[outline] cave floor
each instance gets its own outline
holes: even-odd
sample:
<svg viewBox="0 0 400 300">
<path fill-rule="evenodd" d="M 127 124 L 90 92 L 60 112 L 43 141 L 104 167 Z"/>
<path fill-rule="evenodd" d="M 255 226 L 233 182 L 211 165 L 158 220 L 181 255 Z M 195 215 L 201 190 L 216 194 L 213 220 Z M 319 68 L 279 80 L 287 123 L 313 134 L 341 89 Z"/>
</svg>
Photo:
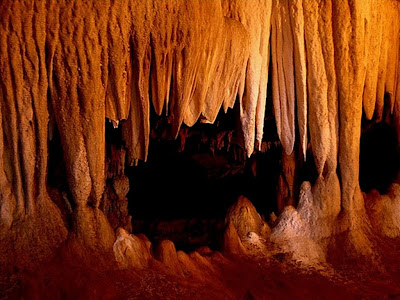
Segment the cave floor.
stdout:
<svg viewBox="0 0 400 300">
<path fill-rule="evenodd" d="M 0 299 L 11 299 L 322 299 L 400 299 L 400 241 L 385 239 L 379 247 L 379 264 L 361 260 L 347 260 L 345 264 L 337 265 L 322 271 L 309 267 L 305 267 L 293 262 L 289 256 L 284 254 L 266 257 L 255 255 L 228 259 L 217 252 L 201 253 L 210 264 L 193 277 L 179 277 L 159 262 L 154 260 L 147 269 L 116 270 L 105 261 L 97 262 L 92 257 L 85 262 L 59 256 L 50 263 L 43 264 L 33 272 L 20 272 L 11 276 L 3 274 L 0 278 Z"/>
</svg>

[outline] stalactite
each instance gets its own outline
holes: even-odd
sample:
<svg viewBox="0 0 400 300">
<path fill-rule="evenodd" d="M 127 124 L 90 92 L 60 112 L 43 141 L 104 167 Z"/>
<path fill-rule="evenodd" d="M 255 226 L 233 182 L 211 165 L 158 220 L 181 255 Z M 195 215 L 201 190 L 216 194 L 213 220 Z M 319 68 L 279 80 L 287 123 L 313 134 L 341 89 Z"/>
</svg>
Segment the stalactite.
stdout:
<svg viewBox="0 0 400 300">
<path fill-rule="evenodd" d="M 46 29 L 45 23 L 46 19 L 45 10 L 46 8 L 44 3 L 35 3 L 35 10 L 39 12 L 39 16 L 33 15 L 34 29 L 32 40 L 35 40 L 37 52 L 33 51 L 31 52 L 32 58 L 37 56 L 37 76 L 35 79 L 37 85 L 37 89 L 32 90 L 31 95 L 32 93 L 34 99 L 33 104 L 36 127 L 36 164 L 35 169 L 37 176 L 37 182 L 38 188 L 35 195 L 39 200 L 43 195 L 47 195 L 47 188 L 46 184 L 47 180 L 48 141 L 48 101 L 47 97 L 48 83 L 48 77 L 47 73 L 45 49 L 46 37 L 44 33 Z M 38 96 L 34 95 L 38 92 Z"/>
<path fill-rule="evenodd" d="M 4 137 L 7 145 L 5 151 L 7 159 L 13 160 L 6 162 L 6 170 L 12 165 L 15 177 L 9 174 L 9 178 L 14 178 L 14 192 L 18 200 L 17 210 L 19 214 L 25 212 L 31 214 L 35 208 L 35 203 L 39 195 L 46 196 L 47 147 L 47 81 L 44 50 L 45 40 L 45 7 L 40 3 L 16 3 L 12 4 L 10 8 L 14 14 L 22 19 L 20 23 L 16 22 L 11 26 L 3 22 L 3 29 L 5 33 L 2 40 L 2 65 L 3 93 L 4 101 L 2 105 L 4 109 L 3 121 Z M 32 5 L 38 12 L 39 16 L 35 17 L 30 7 Z M 5 13 L 4 18 L 6 22 L 10 20 Z"/>
<path fill-rule="evenodd" d="M 367 65 L 363 99 L 363 105 L 365 114 L 367 119 L 372 119 L 374 113 L 376 100 L 379 65 L 379 60 L 381 51 L 382 35 L 382 24 L 385 20 L 381 20 L 384 12 L 381 9 L 374 5 L 370 5 L 370 16 L 369 20 L 366 24 L 366 41 L 365 54 L 367 58 Z"/>
<path fill-rule="evenodd" d="M 15 32 L 17 24 L 10 29 L 11 19 L 11 13 L 3 15 L 2 22 L 2 31 L 5 33 L 1 35 L 1 46 L 4 50 L 0 52 L 1 57 L 0 62 L 1 66 L 3 101 L 2 105 L 4 140 L 4 144 L 8 146 L 4 148 L 5 152 L 4 154 L 5 162 L 4 168 L 9 177 L 8 177 L 12 184 L 12 189 L 16 199 L 16 214 L 19 215 L 23 214 L 25 210 L 25 204 L 23 196 L 23 186 L 20 165 L 18 135 L 18 125 L 17 127 L 18 118 L 16 110 L 16 99 L 21 99 L 21 89 L 23 85 L 16 85 L 17 80 L 13 70 L 13 64 L 18 65 L 18 61 L 13 57 L 19 52 L 17 48 L 18 44 L 18 40 Z"/>
<path fill-rule="evenodd" d="M 222 63 L 225 51 L 226 38 L 225 34 L 226 28 L 226 24 L 222 17 L 222 8 L 219 2 L 210 2 L 206 5 L 202 5 L 204 11 L 208 11 L 209 21 L 202 20 L 197 22 L 198 30 L 198 34 L 203 37 L 201 46 L 195 50 L 194 56 L 196 60 L 194 67 L 196 71 L 193 84 L 191 97 L 187 102 L 187 106 L 184 111 L 183 122 L 189 126 L 193 126 L 199 118 L 201 114 L 209 121 L 213 120 L 218 112 L 223 100 L 223 95 L 220 94 L 217 98 L 212 97 L 208 98 L 208 96 L 214 96 L 211 82 L 214 81 L 223 84 L 220 80 L 221 72 L 217 70 L 222 68 Z M 201 32 L 208 32 L 207 36 Z M 214 87 L 221 88 L 215 84 Z"/>
<path fill-rule="evenodd" d="M 390 30 L 388 43 L 389 43 L 387 62 L 387 67 L 385 87 L 385 92 L 389 94 L 389 98 L 390 102 L 388 104 L 390 108 L 390 111 L 393 111 L 394 101 L 395 103 L 396 87 L 397 83 L 396 81 L 398 72 L 399 60 L 399 29 L 400 25 L 398 19 L 399 21 L 399 13 L 396 2 L 391 2 L 388 9 L 390 13 L 390 21 L 389 26 Z"/>
<path fill-rule="evenodd" d="M 115 122 L 126 119 L 123 125 L 124 137 L 128 150 L 128 160 L 146 159 L 149 130 L 149 79 L 151 79 L 153 104 L 157 113 L 169 110 L 175 133 L 183 121 L 191 126 L 201 115 L 210 122 L 214 121 L 221 105 L 225 110 L 232 106 L 237 95 L 241 102 L 241 114 L 247 152 L 251 153 L 255 138 L 261 140 L 268 69 L 269 35 L 272 2 L 254 1 L 252 8 L 242 1 L 187 2 L 156 0 L 139 5 L 135 2 L 96 3 L 84 0 L 81 5 L 65 2 L 52 2 L 46 7 L 33 1 L 25 4 L 14 2 L 15 15 L 26 13 L 26 22 L 34 22 L 35 31 L 30 27 L 14 22 L 13 28 L 4 20 L 2 26 L 7 35 L 2 35 L 3 55 L 3 94 L 6 99 L 33 99 L 34 109 L 28 101 L 4 101 L 3 109 L 10 117 L 11 124 L 4 129 L 4 139 L 10 147 L 4 150 L 4 158 L 12 161 L 15 190 L 19 198 L 34 198 L 34 191 L 27 191 L 37 183 L 28 174 L 39 172 L 40 189 L 44 190 L 47 148 L 43 141 L 47 139 L 46 74 L 49 74 L 51 101 L 64 146 L 67 165 L 79 165 L 78 169 L 68 170 L 74 197 L 85 199 L 87 192 L 96 200 L 100 197 L 104 188 L 104 150 L 102 146 L 104 131 L 103 121 L 105 116 Z M 335 169 L 335 156 L 337 145 L 336 72 L 333 68 L 333 56 L 340 62 L 342 49 L 337 45 L 338 53 L 333 51 L 331 19 L 337 22 L 337 16 L 330 14 L 330 2 L 276 1 L 273 25 L 272 43 L 274 78 L 274 97 L 277 124 L 284 147 L 288 153 L 292 151 L 294 140 L 294 82 L 296 82 L 298 121 L 302 148 L 305 153 L 307 120 L 307 101 L 309 105 L 311 139 L 315 154 L 320 175 L 327 159 L 331 161 L 331 172 Z M 397 66 L 399 25 L 394 21 L 398 15 L 397 3 L 391 1 L 379 11 L 371 1 L 365 7 L 364 22 L 366 39 L 364 67 L 359 76 L 365 73 L 364 106 L 367 116 L 371 117 L 374 86 L 378 87 L 377 115 L 382 110 L 383 92 L 390 93 L 393 110 L 396 102 L 398 77 Z M 380 26 L 381 13 L 385 9 L 391 14 L 388 22 Z M 34 45 L 24 50 L 18 42 L 19 37 Z M 40 155 L 28 149 L 38 144 Z M 66 132 L 72 130 L 76 136 L 73 142 Z M 380 48 L 378 63 L 368 62 L 377 58 L 376 48 Z M 67 18 L 73 20 L 61 28 L 60 23 Z M 16 142 L 23 136 L 28 142 L 23 145 Z M 17 120 L 22 121 L 19 131 L 15 129 Z M 37 17 L 33 18 L 31 6 L 37 10 Z M 37 171 L 31 161 L 40 161 Z M 342 38 L 343 43 L 352 43 L 352 39 Z M 26 119 L 17 116 L 30 111 Z M 203 15 L 208 15 L 213 21 L 205 21 Z M 86 16 L 78 15 L 83 9 L 87 12 Z M 178 22 L 170 21 L 179 15 Z M 170 89 L 174 98 L 169 100 Z M 307 92 L 313 96 L 307 100 Z M 387 33 L 381 38 L 380 31 Z M 43 114 L 44 118 L 34 116 Z M 23 77 L 22 70 L 28 75 Z M 307 43 L 305 47 L 303 34 Z M 71 120 L 65 118 L 67 113 Z"/>
<path fill-rule="evenodd" d="M 73 7 L 70 6 L 60 7 L 60 13 L 57 19 L 52 20 L 57 24 L 54 25 L 58 35 L 57 40 L 53 40 L 55 46 L 54 52 L 49 54 L 52 58 L 53 66 L 53 72 L 50 84 L 51 99 L 65 157 L 70 189 L 74 199 L 78 205 L 86 205 L 92 188 L 92 184 L 90 175 L 87 148 L 85 147 L 84 130 L 81 121 L 81 112 L 80 97 L 84 97 L 83 92 L 79 90 L 80 85 L 78 67 L 85 74 L 85 66 L 78 66 L 78 53 L 74 42 L 75 38 L 71 33 L 77 31 L 74 26 L 73 22 L 69 23 L 62 27 L 58 25 L 62 19 L 73 19 Z M 91 101 L 87 97 L 86 101 Z M 64 118 L 67 114 L 69 118 Z M 75 23 L 79 24 L 78 19 Z"/>
<path fill-rule="evenodd" d="M 209 36 L 201 33 L 211 31 L 210 35 L 215 34 L 215 30 L 212 30 L 209 24 L 202 17 L 207 10 L 210 14 L 210 19 L 213 20 L 215 16 L 215 2 L 208 2 L 203 6 L 197 1 L 185 2 L 180 12 L 184 17 L 178 21 L 178 31 L 182 33 L 182 37 L 178 42 L 181 46 L 175 52 L 173 75 L 173 96 L 170 100 L 170 105 L 169 110 L 171 114 L 172 132 L 173 136 L 177 136 L 181 125 L 184 119 L 191 97 L 196 95 L 200 96 L 199 104 L 203 95 L 201 89 L 201 84 L 197 85 L 197 72 L 201 66 L 200 62 L 206 62 L 208 58 L 203 56 L 203 49 L 208 49 L 212 51 L 210 47 Z M 196 91 L 196 87 L 200 89 Z M 198 79 L 203 80 L 204 78 Z"/>
<path fill-rule="evenodd" d="M 396 106 L 398 106 L 400 101 L 400 73 L 398 70 L 397 73 L 397 79 L 396 88 L 396 92 L 394 96 L 394 101 L 392 109 L 393 114 L 395 115 L 396 110 Z M 398 54 L 400 58 L 400 44 L 398 47 Z M 398 122 L 397 129 L 400 134 L 400 127 Z M 400 31 L 399 33 L 399 39 L 400 37 Z M 399 14 L 400 16 L 400 12 L 399 10 Z M 400 139 L 397 140 L 400 141 Z"/>
<path fill-rule="evenodd" d="M 334 57 L 335 57 L 332 22 L 332 0 L 322 1 L 320 5 L 320 12 L 323 17 L 319 18 L 318 22 L 319 34 L 321 37 L 321 43 L 325 66 L 326 77 L 328 82 L 327 93 L 327 101 L 329 129 L 329 137 L 328 144 L 329 149 L 326 164 L 326 173 L 334 173 L 336 177 L 337 161 L 337 157 L 339 142 L 338 134 L 339 130 L 338 93 L 337 82 Z"/>
<path fill-rule="evenodd" d="M 294 48 L 295 68 L 296 88 L 297 110 L 297 122 L 299 130 L 300 142 L 304 159 L 306 159 L 306 154 L 308 141 L 307 132 L 307 75 L 306 56 L 304 27 L 303 4 L 303 0 L 297 0 L 293 1 L 289 1 L 289 5 L 292 30 L 293 32 Z"/>
<path fill-rule="evenodd" d="M 106 111 L 105 116 L 113 121 L 128 119 L 132 94 L 131 90 L 132 84 L 130 79 L 132 70 L 130 52 L 131 51 L 129 42 L 130 36 L 130 26 L 127 25 L 129 18 L 127 9 L 127 5 L 120 1 L 115 1 L 110 3 L 110 8 L 107 7 L 107 2 L 97 6 L 96 18 L 99 18 L 96 24 L 98 28 L 99 41 L 102 48 L 100 69 L 101 67 L 102 82 L 106 89 L 106 94 L 105 99 Z"/>
<path fill-rule="evenodd" d="M 400 73 L 398 69 L 397 72 L 397 77 L 396 90 L 395 94 L 393 95 L 394 99 L 394 103 L 392 105 L 393 118 L 393 122 L 397 132 L 397 140 L 400 141 Z M 397 54 L 400 59 L 400 47 L 399 43 L 400 35 L 400 27 L 397 38 L 398 39 L 394 39 L 397 41 Z M 397 4 L 397 16 L 400 16 L 400 8 Z M 398 65 L 399 67 L 399 61 L 398 63 L 397 61 Z"/>
<path fill-rule="evenodd" d="M 268 53 L 269 45 L 269 39 L 264 38 L 269 36 L 271 20 L 272 1 L 251 0 L 251 3 L 237 0 L 233 1 L 222 0 L 222 2 L 226 16 L 240 21 L 249 34 L 250 39 L 249 52 L 249 58 L 247 62 L 247 67 L 245 75 L 245 84 L 239 87 L 240 116 L 244 137 L 245 149 L 248 157 L 253 153 L 255 138 L 259 141 L 262 139 L 265 108 L 265 98 L 267 86 L 268 73 L 268 63 L 269 57 Z"/>
<path fill-rule="evenodd" d="M 319 2 L 315 1 L 304 2 L 305 24 L 305 32 L 307 56 L 308 84 L 309 97 L 308 101 L 309 105 L 309 110 L 308 114 L 309 118 L 310 136 L 318 173 L 321 175 L 328 155 L 330 137 L 329 133 L 328 104 L 328 84 L 322 47 L 322 43 L 318 28 L 319 10 Z"/>
<path fill-rule="evenodd" d="M 267 88 L 269 73 L 270 44 L 269 43 L 270 39 L 265 37 L 269 37 L 271 28 L 272 1 L 267 1 L 269 2 L 263 4 L 264 8 L 260 13 L 265 15 L 265 18 L 261 18 L 260 49 L 260 55 L 262 56 L 261 75 L 257 105 L 256 114 L 256 140 L 260 146 L 263 140 L 264 126 L 265 108 L 266 104 Z"/>
<path fill-rule="evenodd" d="M 272 76 L 273 84 L 273 98 L 275 115 L 277 127 L 278 135 L 287 154 L 289 154 L 293 151 L 295 136 L 295 129 L 294 125 L 295 119 L 294 113 L 295 109 L 294 88 L 294 83 L 293 44 L 292 30 L 290 26 L 289 8 L 287 1 L 275 1 L 272 25 L 272 35 L 271 39 L 272 55 L 273 64 L 272 68 L 273 72 Z"/>
<path fill-rule="evenodd" d="M 131 34 L 129 42 L 132 70 L 129 71 L 132 72 L 132 93 L 129 117 L 123 128 L 123 138 L 127 146 L 127 159 L 130 164 L 136 159 L 147 160 L 147 155 L 149 139 L 150 127 L 149 115 L 150 111 L 149 94 L 149 85 L 151 56 L 150 33 L 153 16 L 153 12 L 151 8 L 152 4 L 149 0 L 140 5 L 130 2 L 124 4 L 128 6 L 127 17 L 136 16 L 136 18 L 132 18 L 131 30 Z"/>
<path fill-rule="evenodd" d="M 313 187 L 312 196 L 312 201 L 315 208 L 318 208 L 314 214 L 310 213 L 308 215 L 313 215 L 314 220 L 309 217 L 309 222 L 318 222 L 320 229 L 313 232 L 313 238 L 324 238 L 330 236 L 332 232 L 333 225 L 341 207 L 340 185 L 337 173 L 337 160 L 339 139 L 338 136 L 339 125 L 338 114 L 338 94 L 334 56 L 335 58 L 332 22 L 332 1 L 328 0 L 318 2 L 319 16 L 317 22 L 317 26 L 320 46 L 319 53 L 323 58 L 323 76 L 327 81 L 323 95 L 326 93 L 326 108 L 324 103 L 319 107 L 326 110 L 328 123 L 327 127 L 323 127 L 322 131 L 326 130 L 326 150 L 326 159 L 325 164 L 320 163 L 319 167 L 322 167 L 320 175 Z M 326 126 L 321 115 L 315 115 L 324 126 Z M 313 134 L 310 127 L 312 146 L 316 144 L 312 142 Z M 314 103 L 310 104 L 310 109 L 315 107 Z M 315 149 L 319 149 L 317 145 Z M 312 121 L 310 116 L 310 123 Z M 309 101 L 315 101 L 310 99 Z"/>
<path fill-rule="evenodd" d="M 221 48 L 222 52 L 218 59 L 215 72 L 209 85 L 201 113 L 201 114 L 209 123 L 214 123 L 222 105 L 225 105 L 225 111 L 229 108 L 233 108 L 237 93 L 242 80 L 242 75 L 245 71 L 249 48 L 249 38 L 247 33 L 243 27 L 239 22 L 232 20 L 226 20 L 224 23 L 224 29 L 221 34 L 223 38 L 221 42 L 222 46 Z M 229 66 L 223 62 L 232 61 L 236 63 Z M 189 124 L 185 121 L 188 126 Z"/>
<path fill-rule="evenodd" d="M 380 20 L 382 20 L 382 26 L 383 28 L 382 33 L 381 52 L 380 50 L 379 64 L 377 85 L 377 89 L 375 107 L 375 116 L 377 120 L 381 120 L 383 115 L 385 88 L 387 68 L 389 47 L 390 29 L 388 26 L 390 23 L 390 19 L 386 16 Z M 390 12 L 385 10 L 387 14 Z"/>
<path fill-rule="evenodd" d="M 153 23 L 153 29 L 151 33 L 151 42 L 153 54 L 151 77 L 151 84 L 153 103 L 155 110 L 158 115 L 161 115 L 164 107 L 168 115 L 168 110 L 171 82 L 174 51 L 178 46 L 177 41 L 177 25 L 175 21 L 179 17 L 178 14 L 180 10 L 179 5 L 182 4 L 178 1 L 171 1 L 173 0 L 163 1 L 153 1 L 153 8 L 157 13 L 157 17 L 154 18 Z M 169 16 L 164 18 L 164 15 Z"/>
<path fill-rule="evenodd" d="M 0 218 L 1 220 L 0 231 L 4 231 L 9 230 L 12 224 L 13 220 L 14 212 L 16 208 L 16 200 L 13 193 L 11 183 L 9 179 L 10 171 L 8 177 L 5 167 L 7 167 L 8 162 L 5 157 L 5 142 L 4 137 L 3 124 L 2 105 L 0 105 L 0 198 L 3 199 L 0 203 Z M 0 104 L 5 102 L 2 85 L 0 85 Z"/>
<path fill-rule="evenodd" d="M 359 167 L 359 153 L 360 133 L 362 109 L 362 95 L 364 84 L 363 74 L 365 74 L 365 60 L 363 48 L 365 36 L 364 33 L 364 24 L 362 3 L 357 1 L 353 2 L 338 2 L 332 1 L 333 13 L 333 30 L 335 50 L 335 66 L 338 80 L 340 128 L 339 135 L 340 139 L 339 158 L 341 181 L 342 208 L 349 212 L 360 211 L 362 208 L 363 201 L 358 181 Z"/>
</svg>

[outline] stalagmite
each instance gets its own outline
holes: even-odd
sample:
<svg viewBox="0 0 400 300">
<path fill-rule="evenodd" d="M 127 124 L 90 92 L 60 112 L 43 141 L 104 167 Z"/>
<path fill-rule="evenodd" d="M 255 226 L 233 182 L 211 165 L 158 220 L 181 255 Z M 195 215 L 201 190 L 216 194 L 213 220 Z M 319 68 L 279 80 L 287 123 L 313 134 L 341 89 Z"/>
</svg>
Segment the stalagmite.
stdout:
<svg viewBox="0 0 400 300">
<path fill-rule="evenodd" d="M 266 239 L 270 233 L 270 229 L 268 225 L 261 218 L 252 204 L 248 199 L 241 195 L 238 200 L 235 204 L 231 206 L 226 216 L 225 221 L 227 228 L 232 225 L 233 225 L 240 239 L 245 238 L 251 231 Z"/>
<path fill-rule="evenodd" d="M 147 267 L 150 259 L 152 258 L 150 254 L 147 250 L 143 240 L 134 235 L 131 235 L 122 228 L 118 228 L 116 235 L 117 235 L 115 243 L 113 245 L 113 250 L 119 269 L 126 269 L 132 267 L 139 268 L 143 268 Z"/>
<path fill-rule="evenodd" d="M 228 222 L 224 232 L 224 238 L 223 251 L 229 255 L 230 254 L 237 255 L 241 255 L 245 253 L 246 251 L 243 245 L 236 229 L 233 223 L 234 222 Z"/>
<path fill-rule="evenodd" d="M 271 236 L 271 240 L 282 248 L 285 253 L 293 253 L 293 259 L 304 264 L 318 268 L 325 263 L 325 255 L 321 247 L 310 238 L 311 232 L 310 224 L 306 222 L 295 208 L 291 206 L 286 206 L 284 210 L 279 217 L 277 221 L 277 226 L 272 231 Z"/>
<path fill-rule="evenodd" d="M 175 247 L 174 243 L 168 240 L 162 240 L 158 245 L 155 250 L 155 258 L 161 262 L 170 269 L 173 273 L 173 274 L 183 276 L 183 272 L 180 265 Z"/>
<path fill-rule="evenodd" d="M 278 210 L 281 212 L 285 206 L 289 205 L 294 206 L 296 201 L 295 195 L 296 191 L 295 187 L 296 181 L 296 160 L 294 151 L 291 155 L 287 155 L 285 151 L 282 151 L 281 159 L 282 167 L 282 172 L 279 178 L 279 183 L 280 189 L 279 187 L 278 202 Z"/>
<path fill-rule="evenodd" d="M 376 230 L 383 236 L 387 236 L 393 238 L 400 237 L 400 223 L 398 217 L 400 210 L 400 184 L 392 184 L 389 191 L 388 195 L 380 195 L 377 190 L 373 190 L 368 194 L 366 198 L 367 202 L 366 206 L 369 217 Z"/>
</svg>

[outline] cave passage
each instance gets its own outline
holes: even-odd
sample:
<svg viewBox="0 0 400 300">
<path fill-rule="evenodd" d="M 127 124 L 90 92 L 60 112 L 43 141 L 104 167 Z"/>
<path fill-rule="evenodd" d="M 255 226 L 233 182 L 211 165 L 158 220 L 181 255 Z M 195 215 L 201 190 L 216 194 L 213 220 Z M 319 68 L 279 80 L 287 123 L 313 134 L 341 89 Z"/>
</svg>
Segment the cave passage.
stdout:
<svg viewBox="0 0 400 300">
<path fill-rule="evenodd" d="M 218 242 L 223 231 L 224 219 L 227 210 L 237 199 L 239 195 L 245 195 L 257 206 L 260 212 L 274 211 L 278 164 L 274 164 L 273 160 L 264 155 L 242 164 L 229 161 L 227 155 L 207 153 L 205 152 L 197 154 L 178 153 L 173 142 L 164 141 L 151 146 L 147 163 L 126 170 L 126 174 L 130 180 L 130 191 L 128 195 L 130 212 L 132 219 L 134 233 L 145 233 L 151 240 L 170 239 L 175 243 L 177 248 L 188 250 L 203 246 L 218 247 Z M 254 161 L 269 166 L 263 174 L 254 175 L 250 168 Z M 279 152 L 270 154 L 269 156 L 278 155 Z M 258 169 L 263 168 L 258 165 Z"/>
<path fill-rule="evenodd" d="M 182 128 L 177 141 L 160 138 L 168 128 L 163 117 L 154 117 L 153 136 L 150 141 L 148 161 L 137 166 L 126 168 L 125 175 L 129 178 L 130 190 L 128 194 L 129 212 L 132 217 L 133 233 L 143 233 L 155 242 L 165 239 L 172 240 L 178 249 L 190 251 L 202 246 L 218 249 L 224 227 L 224 218 L 229 207 L 237 200 L 238 196 L 243 195 L 250 199 L 262 215 L 266 216 L 276 209 L 277 184 L 280 170 L 279 162 L 281 151 L 276 135 L 276 129 L 271 128 L 271 139 L 276 139 L 269 142 L 269 151 L 255 154 L 249 159 L 245 159 L 244 150 L 238 145 L 235 127 L 235 109 L 226 114 L 220 113 L 215 124 L 203 124 L 199 122 L 191 128 Z M 265 122 L 272 124 L 276 121 L 272 119 Z M 109 129 L 106 134 L 112 134 L 113 129 Z"/>
<path fill-rule="evenodd" d="M 360 184 L 362 191 L 367 193 L 372 189 L 377 189 L 382 194 L 386 194 L 389 187 L 394 181 L 399 170 L 400 163 L 397 137 L 395 129 L 389 125 L 384 121 L 367 125 L 361 136 L 360 151 Z"/>
</svg>

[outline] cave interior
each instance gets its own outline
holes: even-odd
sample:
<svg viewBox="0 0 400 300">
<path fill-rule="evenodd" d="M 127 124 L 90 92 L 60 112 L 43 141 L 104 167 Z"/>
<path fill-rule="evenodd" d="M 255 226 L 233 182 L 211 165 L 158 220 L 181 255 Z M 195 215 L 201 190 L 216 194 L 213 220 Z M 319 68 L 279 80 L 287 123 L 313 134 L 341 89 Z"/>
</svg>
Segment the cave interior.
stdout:
<svg viewBox="0 0 400 300">
<path fill-rule="evenodd" d="M 400 294 L 400 1 L 396 0 L 177 0 L 75 1 L 5 0 L 0 2 L 0 299 L 398 299 Z"/>
</svg>

